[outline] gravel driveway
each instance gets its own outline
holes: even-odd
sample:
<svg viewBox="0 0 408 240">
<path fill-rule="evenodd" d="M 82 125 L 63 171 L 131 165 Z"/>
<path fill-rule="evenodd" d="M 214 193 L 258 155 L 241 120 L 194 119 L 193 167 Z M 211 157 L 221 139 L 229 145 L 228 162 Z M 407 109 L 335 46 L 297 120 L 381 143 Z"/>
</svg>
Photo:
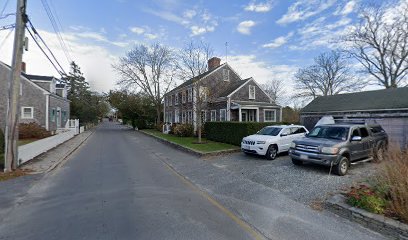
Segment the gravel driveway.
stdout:
<svg viewBox="0 0 408 240">
<path fill-rule="evenodd" d="M 302 166 L 294 166 L 287 154 L 283 154 L 273 161 L 269 161 L 262 157 L 247 155 L 240 153 L 234 153 L 227 155 L 218 157 L 211 160 L 213 165 L 242 175 L 252 181 L 280 191 L 290 198 L 294 200 L 308 205 L 315 201 L 320 201 L 325 199 L 329 194 L 340 190 L 354 183 L 365 179 L 376 171 L 378 164 L 372 163 L 360 163 L 356 165 L 352 165 L 347 175 L 342 177 L 335 175 L 329 173 L 330 168 L 312 164 L 305 164 Z"/>
</svg>

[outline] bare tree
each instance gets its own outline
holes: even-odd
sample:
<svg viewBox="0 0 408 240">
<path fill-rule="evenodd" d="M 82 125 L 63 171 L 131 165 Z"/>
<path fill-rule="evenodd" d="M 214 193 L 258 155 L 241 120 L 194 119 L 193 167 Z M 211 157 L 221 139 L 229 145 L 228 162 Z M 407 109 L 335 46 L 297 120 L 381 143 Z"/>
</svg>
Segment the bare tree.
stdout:
<svg viewBox="0 0 408 240">
<path fill-rule="evenodd" d="M 193 103 L 195 106 L 195 121 L 197 129 L 198 141 L 201 144 L 202 116 L 202 111 L 205 105 L 208 100 L 209 95 L 208 88 L 204 87 L 201 82 L 200 76 L 208 70 L 208 60 L 211 56 L 213 52 L 211 46 L 207 43 L 201 41 L 199 42 L 195 42 L 191 41 L 183 48 L 179 55 L 178 67 L 179 71 L 178 72 L 181 79 L 185 80 L 191 79 L 195 79 L 193 87 L 193 96 L 194 94 Z"/>
<path fill-rule="evenodd" d="M 357 27 L 341 39 L 351 46 L 346 51 L 363 65 L 364 69 L 376 79 L 376 83 L 386 88 L 396 88 L 406 83 L 408 71 L 408 2 L 402 2 L 400 7 L 371 7 L 365 8 L 360 12 L 361 22 Z"/>
<path fill-rule="evenodd" d="M 162 109 L 163 96 L 173 84 L 175 68 L 175 59 L 173 51 L 166 47 L 157 43 L 149 46 L 141 44 L 136 46 L 127 53 L 125 57 L 121 57 L 118 63 L 114 64 L 113 67 L 119 74 L 122 79 L 117 83 L 126 89 L 133 88 L 140 91 L 140 90 L 150 98 L 156 109 L 156 123 L 159 123 Z"/>
<path fill-rule="evenodd" d="M 284 87 L 284 80 L 282 79 L 272 79 L 272 80 L 262 85 L 262 86 L 265 91 L 273 101 L 275 103 L 281 103 L 285 94 Z"/>
<path fill-rule="evenodd" d="M 338 94 L 344 92 L 352 92 L 362 87 L 365 83 L 356 78 L 351 75 L 347 61 L 341 56 L 340 52 L 336 51 L 332 51 L 330 52 L 321 54 L 314 59 L 315 64 L 305 68 L 299 69 L 295 76 L 296 89 L 300 89 L 302 91 L 296 96 L 301 97 L 311 97 L 315 98 L 319 96 L 325 96 Z"/>
</svg>

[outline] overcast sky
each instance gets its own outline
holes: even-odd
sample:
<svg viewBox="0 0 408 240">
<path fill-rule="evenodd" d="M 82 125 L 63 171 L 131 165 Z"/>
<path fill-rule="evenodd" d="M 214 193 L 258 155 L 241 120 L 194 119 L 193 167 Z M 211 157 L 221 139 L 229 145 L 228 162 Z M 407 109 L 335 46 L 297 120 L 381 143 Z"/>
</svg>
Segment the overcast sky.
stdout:
<svg viewBox="0 0 408 240">
<path fill-rule="evenodd" d="M 216 55 L 225 61 L 226 52 L 225 43 L 228 42 L 228 62 L 243 77 L 252 77 L 260 83 L 265 83 L 272 78 L 285 79 L 287 91 L 293 90 L 293 74 L 298 68 L 312 64 L 314 56 L 337 47 L 332 41 L 357 22 L 357 9 L 368 1 L 360 0 L 300 0 L 294 1 L 278 0 L 262 1 L 242 0 L 209 0 L 203 1 L 159 0 L 106 0 L 94 1 L 72 0 L 47 0 L 55 18 L 62 26 L 62 36 L 69 51 L 69 57 L 77 62 L 94 90 L 105 91 L 114 88 L 117 78 L 110 65 L 137 43 L 149 43 L 158 42 L 178 49 L 192 39 L 203 40 L 211 44 Z M 27 13 L 33 23 L 55 54 L 65 71 L 69 71 L 68 59 L 63 52 L 41 1 L 32 1 L 28 0 Z M 24 53 L 24 60 L 27 64 L 27 73 L 34 74 L 59 76 L 34 43 L 30 41 L 29 51 Z M 0 34 L 0 60 L 10 65 L 14 33 L 4 29 Z M 15 12 L 16 0 L 0 0 L 0 11 L 6 6 L 3 15 Z M 0 27 L 14 22 L 14 16 L 0 19 Z M 369 1 L 369 3 L 380 3 L 385 1 Z M 397 5 L 399 1 L 390 1 L 390 3 Z"/>
</svg>

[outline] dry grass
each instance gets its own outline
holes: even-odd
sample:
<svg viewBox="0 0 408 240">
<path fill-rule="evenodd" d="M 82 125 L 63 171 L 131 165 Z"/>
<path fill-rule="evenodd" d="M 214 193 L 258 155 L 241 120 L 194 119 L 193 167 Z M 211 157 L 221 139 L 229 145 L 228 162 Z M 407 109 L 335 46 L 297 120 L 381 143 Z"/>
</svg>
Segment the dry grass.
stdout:
<svg viewBox="0 0 408 240">
<path fill-rule="evenodd" d="M 14 171 L 9 173 L 0 172 L 0 181 L 4 181 L 9 180 L 14 178 L 23 176 L 28 174 L 29 172 L 30 171 L 18 169 Z"/>
<path fill-rule="evenodd" d="M 384 163 L 379 175 L 378 182 L 379 183 L 378 187 L 389 201 L 389 205 L 388 207 L 397 218 L 406 223 L 408 223 L 408 151 L 401 151 L 399 148 L 393 147 L 388 152 Z"/>
</svg>

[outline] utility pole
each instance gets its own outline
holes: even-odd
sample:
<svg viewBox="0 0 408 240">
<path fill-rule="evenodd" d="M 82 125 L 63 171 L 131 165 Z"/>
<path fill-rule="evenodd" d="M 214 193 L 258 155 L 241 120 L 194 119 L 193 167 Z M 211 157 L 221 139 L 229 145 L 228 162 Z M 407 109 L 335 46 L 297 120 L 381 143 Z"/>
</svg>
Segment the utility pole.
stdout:
<svg viewBox="0 0 408 240">
<path fill-rule="evenodd" d="M 16 20 L 12 64 L 9 82 L 8 97 L 7 115 L 5 133 L 5 172 L 10 172 L 18 167 L 18 149 L 17 147 L 18 133 L 19 113 L 20 107 L 19 101 L 20 93 L 21 67 L 22 63 L 22 58 L 24 46 L 25 30 L 27 21 L 26 8 L 26 4 L 27 0 L 17 0 Z"/>
</svg>

